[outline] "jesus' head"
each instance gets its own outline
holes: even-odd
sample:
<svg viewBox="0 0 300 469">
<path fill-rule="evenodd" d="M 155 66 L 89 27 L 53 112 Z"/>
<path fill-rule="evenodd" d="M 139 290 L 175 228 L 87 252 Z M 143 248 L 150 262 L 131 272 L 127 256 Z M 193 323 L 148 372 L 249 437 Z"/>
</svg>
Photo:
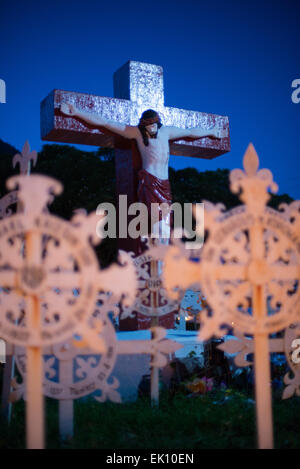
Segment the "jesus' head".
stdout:
<svg viewBox="0 0 300 469">
<path fill-rule="evenodd" d="M 149 110 L 144 111 L 140 119 L 138 127 L 142 135 L 145 146 L 149 146 L 149 138 L 156 138 L 159 129 L 162 125 L 160 118 L 157 112 L 151 109 L 147 109 Z"/>
</svg>

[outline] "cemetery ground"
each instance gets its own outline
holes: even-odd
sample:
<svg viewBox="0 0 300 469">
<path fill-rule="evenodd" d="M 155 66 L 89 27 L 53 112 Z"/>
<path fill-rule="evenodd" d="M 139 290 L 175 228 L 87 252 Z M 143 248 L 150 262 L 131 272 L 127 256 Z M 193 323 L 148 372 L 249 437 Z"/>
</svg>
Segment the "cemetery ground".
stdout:
<svg viewBox="0 0 300 469">
<path fill-rule="evenodd" d="M 243 448 L 247 449 L 256 448 L 255 407 L 252 393 L 235 388 L 213 390 L 204 394 L 191 394 L 181 391 L 172 394 L 167 390 L 162 390 L 159 407 L 151 406 L 149 396 L 139 397 L 136 402 L 129 402 L 118 404 L 108 402 L 100 404 L 91 398 L 74 401 L 74 438 L 62 441 L 59 436 L 58 401 L 47 398 L 45 402 L 46 412 L 46 448 L 85 449 L 203 449 Z M 275 441 L 275 448 L 300 448 L 300 397 L 295 396 L 285 401 L 281 399 L 282 389 L 275 389 L 273 393 L 273 410 Z M 25 448 L 25 402 L 21 400 L 13 405 L 12 416 L 10 426 L 2 419 L 0 425 L 0 448 Z"/>
</svg>

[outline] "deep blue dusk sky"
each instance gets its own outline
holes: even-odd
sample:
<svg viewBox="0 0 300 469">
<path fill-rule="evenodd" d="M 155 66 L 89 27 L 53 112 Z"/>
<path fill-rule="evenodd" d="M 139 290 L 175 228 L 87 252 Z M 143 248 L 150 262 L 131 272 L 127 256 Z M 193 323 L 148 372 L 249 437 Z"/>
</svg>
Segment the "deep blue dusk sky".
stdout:
<svg viewBox="0 0 300 469">
<path fill-rule="evenodd" d="M 260 167 L 270 168 L 279 187 L 279 193 L 287 193 L 296 198 L 300 198 L 300 144 L 300 104 L 291 102 L 292 81 L 300 77 L 300 0 L 230 0 L 226 1 L 178 0 L 145 1 L 53 0 L 49 1 L 21 0 L 10 1 L 0 0 L 0 78 L 5 80 L 7 88 L 7 103 L 0 105 L 0 138 L 20 149 L 27 138 L 33 149 L 40 150 L 42 146 L 39 117 L 40 101 L 54 88 L 97 94 L 101 96 L 113 96 L 113 72 L 130 59 L 160 65 L 164 67 L 165 105 L 229 116 L 232 151 L 212 161 L 170 156 L 170 165 L 177 169 L 192 166 L 200 170 L 242 167 L 242 157 L 249 142 L 253 142 L 260 158 Z M 80 148 L 96 149 L 77 145 Z"/>
</svg>

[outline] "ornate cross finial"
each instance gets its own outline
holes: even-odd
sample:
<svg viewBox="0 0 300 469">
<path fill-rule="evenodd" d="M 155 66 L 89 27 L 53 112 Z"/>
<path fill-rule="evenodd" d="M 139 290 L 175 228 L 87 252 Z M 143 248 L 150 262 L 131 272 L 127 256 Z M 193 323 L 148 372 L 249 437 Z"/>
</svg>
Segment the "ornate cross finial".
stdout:
<svg viewBox="0 0 300 469">
<path fill-rule="evenodd" d="M 272 172 L 267 169 L 262 169 L 258 171 L 259 163 L 259 158 L 252 143 L 250 143 L 244 155 L 243 161 L 244 171 L 237 169 L 231 171 L 230 178 L 231 188 L 232 192 L 237 193 L 241 190 L 240 198 L 248 207 L 249 211 L 255 215 L 261 212 L 270 198 L 268 187 L 273 192 L 277 192 L 278 188 L 277 184 L 273 182 Z"/>
<path fill-rule="evenodd" d="M 29 172 L 28 171 L 29 164 L 32 160 L 34 167 L 37 161 L 37 153 L 35 150 L 31 152 L 30 151 L 30 146 L 28 141 L 26 141 L 21 152 L 22 153 L 17 153 L 13 158 L 13 167 L 15 167 L 18 163 L 20 166 L 20 174 L 26 174 Z"/>
</svg>

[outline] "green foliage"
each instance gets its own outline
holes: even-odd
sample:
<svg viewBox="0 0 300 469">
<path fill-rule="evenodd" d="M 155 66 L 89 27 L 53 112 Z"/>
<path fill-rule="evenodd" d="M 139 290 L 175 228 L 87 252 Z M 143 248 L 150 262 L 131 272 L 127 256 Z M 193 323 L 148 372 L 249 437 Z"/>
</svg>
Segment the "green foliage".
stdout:
<svg viewBox="0 0 300 469">
<path fill-rule="evenodd" d="M 115 173 L 114 162 L 111 151 L 107 150 L 105 156 L 101 157 L 98 152 L 84 152 L 68 145 L 50 145 L 46 144 L 43 148 L 39 155 L 37 165 L 32 172 L 46 174 L 60 180 L 64 186 L 64 191 L 62 195 L 56 198 L 50 208 L 53 213 L 68 219 L 72 216 L 74 210 L 78 208 L 85 208 L 88 213 L 95 210 L 100 202 L 108 202 L 115 203 Z"/>
<path fill-rule="evenodd" d="M 0 155 L 0 198 L 6 194 L 7 194 L 6 181 L 11 176 L 19 174 L 19 167 L 13 168 L 12 165 L 12 155 L 5 153 L 1 154 Z"/>
<path fill-rule="evenodd" d="M 215 171 L 206 171 L 201 173 L 194 168 L 187 168 L 177 171 L 170 167 L 170 179 L 173 195 L 174 202 L 185 203 L 189 202 L 194 203 L 198 203 L 206 200 L 215 203 L 223 203 L 227 209 L 233 208 L 235 206 L 240 204 L 238 197 L 230 192 L 229 185 L 229 169 L 218 169 Z"/>
<path fill-rule="evenodd" d="M 64 190 L 61 196 L 56 198 L 50 208 L 51 212 L 64 218 L 70 219 L 73 215 L 73 211 L 78 208 L 84 208 L 89 213 L 96 210 L 98 205 L 103 202 L 116 203 L 115 180 L 115 168 L 113 151 L 109 149 L 100 149 L 95 152 L 84 152 L 68 145 L 47 145 L 43 146 L 42 152 L 40 152 L 37 165 L 33 172 L 46 174 L 60 180 L 64 186 Z M 96 249 L 97 254 L 102 267 L 108 266 L 111 262 L 116 261 L 117 253 L 117 240 L 106 238 Z"/>
<path fill-rule="evenodd" d="M 193 398 L 177 395 L 172 401 L 166 394 L 161 395 L 159 407 L 152 407 L 149 399 L 140 399 L 133 403 L 116 404 L 108 402 L 100 404 L 91 399 L 74 401 L 74 439 L 65 442 L 60 440 L 58 429 L 58 401 L 46 398 L 46 408 L 47 448 L 65 448 L 88 449 L 93 448 L 116 449 L 164 449 L 183 449 L 256 448 L 255 404 L 245 394 L 233 391 L 211 393 Z M 273 395 L 273 403 L 275 448 L 299 448 L 300 436 L 299 420 L 300 398 L 294 397 L 286 401 Z M 0 448 L 25 448 L 25 410 L 24 401 L 14 404 L 11 424 L 9 428 L 4 421 L 0 421 Z"/>
</svg>

